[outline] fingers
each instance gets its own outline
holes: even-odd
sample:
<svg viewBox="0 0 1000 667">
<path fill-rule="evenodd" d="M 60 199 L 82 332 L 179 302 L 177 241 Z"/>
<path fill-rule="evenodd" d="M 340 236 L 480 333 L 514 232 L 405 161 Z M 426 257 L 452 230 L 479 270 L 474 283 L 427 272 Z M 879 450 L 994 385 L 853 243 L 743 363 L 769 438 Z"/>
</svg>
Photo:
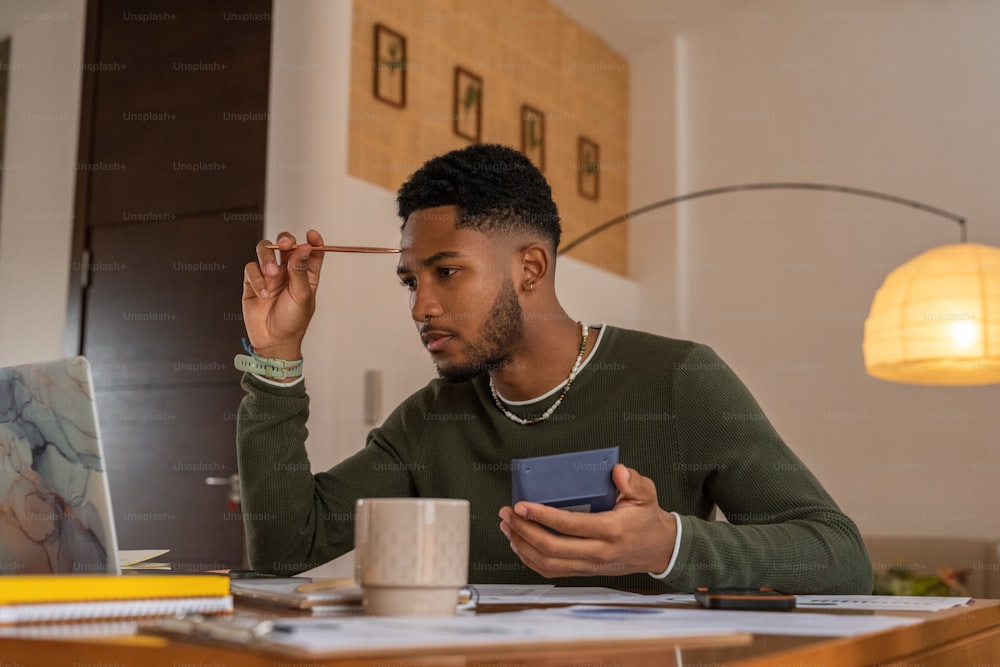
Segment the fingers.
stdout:
<svg viewBox="0 0 1000 667">
<path fill-rule="evenodd" d="M 255 297 L 266 298 L 266 291 L 265 280 L 261 272 L 260 265 L 256 262 L 249 262 L 245 265 L 242 297 L 244 301 Z"/>
<path fill-rule="evenodd" d="M 603 523 L 601 514 L 592 514 L 581 512 L 575 512 L 554 508 L 540 504 L 521 501 L 515 506 L 512 518 L 515 522 L 529 526 L 541 524 L 564 535 L 583 537 L 604 537 L 603 532 Z M 546 534 L 552 534 L 548 531 L 541 530 Z"/>
<path fill-rule="evenodd" d="M 316 230 L 310 230 L 307 234 L 307 242 L 290 251 L 286 263 L 288 271 L 289 289 L 294 299 L 300 303 L 305 303 L 310 300 L 318 287 L 324 252 L 310 250 L 314 246 L 323 245 L 322 237 Z"/>
<path fill-rule="evenodd" d="M 612 470 L 612 479 L 619 491 L 618 504 L 626 500 L 634 504 L 657 504 L 657 494 L 655 484 L 651 479 L 640 474 L 636 471 L 619 463 Z"/>
<path fill-rule="evenodd" d="M 264 239 L 258 242 L 256 246 L 256 252 L 258 260 L 264 274 L 268 276 L 273 276 L 278 274 L 278 269 L 279 263 L 275 256 L 275 250 L 266 247 L 273 243 L 269 240 Z M 286 261 L 289 253 L 296 242 L 294 236 L 287 232 L 280 232 L 276 243 L 280 248 L 282 259 Z"/>
<path fill-rule="evenodd" d="M 320 246 L 325 245 L 322 235 L 317 231 L 313 229 L 307 231 L 306 239 L 308 243 L 313 246 Z"/>
<path fill-rule="evenodd" d="M 555 555 L 537 547 L 532 543 L 515 536 L 510 541 L 511 547 L 520 560 L 531 569 L 545 577 L 586 576 L 605 574 L 606 566 L 599 562 L 572 557 Z"/>
<path fill-rule="evenodd" d="M 310 256 L 310 262 L 307 275 L 310 285 L 314 291 L 318 286 L 320 273 L 325 255 L 325 252 L 313 252 Z M 310 229 L 307 233 L 307 242 L 312 246 L 316 247 L 325 245 L 322 235 L 316 230 Z"/>
<path fill-rule="evenodd" d="M 280 269 L 274 250 L 267 247 L 272 242 L 265 239 L 258 242 L 256 246 L 256 253 L 258 260 L 256 269 L 252 268 L 252 262 L 245 267 L 244 298 L 249 298 L 248 290 L 252 290 L 253 294 L 260 298 L 265 299 L 282 287 L 286 280 L 286 276 Z M 294 236 L 286 232 L 282 232 L 278 237 L 277 245 L 289 248 L 295 241 Z M 291 250 L 280 250 L 284 258 Z"/>
<path fill-rule="evenodd" d="M 613 523 L 607 520 L 611 517 L 594 514 L 561 510 L 533 503 L 520 502 L 515 509 L 503 508 L 500 515 L 512 535 L 516 535 L 534 544 L 548 553 L 557 554 L 563 557 L 583 557 L 587 552 L 586 543 L 594 540 L 609 541 L 616 537 Z"/>
<path fill-rule="evenodd" d="M 245 268 L 244 299 L 256 296 L 265 300 L 278 291 L 288 283 L 295 299 L 300 302 L 309 298 L 309 292 L 315 292 L 318 284 L 324 253 L 311 251 L 311 246 L 320 246 L 324 244 L 322 236 L 317 230 L 308 230 L 307 235 L 307 242 L 297 247 L 295 236 L 288 232 L 281 232 L 274 243 L 279 246 L 277 251 L 267 247 L 273 243 L 265 239 L 258 242 L 256 246 L 257 264 L 250 263 Z"/>
<path fill-rule="evenodd" d="M 632 470 L 620 463 L 614 466 L 612 470 L 612 479 L 621 494 L 625 495 L 626 491 L 630 489 L 631 476 Z"/>
<path fill-rule="evenodd" d="M 512 549 L 525 564 L 546 577 L 581 575 L 611 574 L 610 570 L 617 570 L 618 566 L 609 561 L 610 551 L 609 543 L 604 540 L 583 538 L 571 535 L 556 535 L 535 522 L 520 516 L 509 507 L 504 507 L 500 513 L 502 520 L 500 528 L 508 538 Z M 584 518 L 597 519 L 597 515 L 580 515 Z"/>
<path fill-rule="evenodd" d="M 514 507 L 505 507 L 500 510 L 500 530 L 508 537 L 512 549 L 525 564 L 547 577 L 578 575 L 615 575 L 636 572 L 662 572 L 672 553 L 677 527 L 674 517 L 658 506 L 655 483 L 633 470 L 619 464 L 612 471 L 612 477 L 621 494 L 613 510 L 593 514 L 566 511 L 536 503 L 520 502 Z"/>
</svg>

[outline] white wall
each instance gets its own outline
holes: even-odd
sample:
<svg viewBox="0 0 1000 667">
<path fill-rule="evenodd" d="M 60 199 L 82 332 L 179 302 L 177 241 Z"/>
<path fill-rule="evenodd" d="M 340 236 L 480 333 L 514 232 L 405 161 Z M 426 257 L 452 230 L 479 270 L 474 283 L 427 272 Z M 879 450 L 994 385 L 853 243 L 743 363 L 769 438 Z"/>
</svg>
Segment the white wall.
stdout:
<svg viewBox="0 0 1000 667">
<path fill-rule="evenodd" d="M 934 246 L 959 242 L 955 223 L 891 204 L 837 194 L 782 191 L 723 195 L 678 206 L 659 234 L 667 236 L 662 258 L 647 247 L 633 248 L 643 311 L 652 304 L 677 303 L 676 325 L 659 331 L 708 342 L 736 369 L 789 443 L 867 534 L 917 534 L 1000 538 L 1000 417 L 1000 387 L 928 388 L 881 382 L 865 375 L 861 350 L 863 323 L 875 291 L 891 268 Z M 1000 85 L 999 3 L 987 0 L 945 4 L 927 0 L 887 3 L 854 0 L 840 3 L 759 3 L 742 12 L 723 12 L 676 40 L 665 40 L 633 60 L 633 113 L 666 108 L 676 94 L 676 124 L 633 128 L 634 205 L 679 192 L 746 182 L 805 181 L 850 185 L 908 197 L 967 216 L 970 240 L 1000 247 L 996 186 L 1000 171 Z M 665 161 L 639 156 L 639 149 L 672 137 L 677 150 L 676 181 L 659 191 L 641 172 L 667 169 Z M 674 260 L 679 269 L 665 280 L 660 263 Z M 661 71 L 673 62 L 676 89 Z M 636 244 L 645 236 L 638 221 L 632 228 Z"/>
<path fill-rule="evenodd" d="M 346 175 L 350 72 L 351 3 L 320 0 L 276 0 L 273 15 L 272 68 L 266 218 L 266 234 L 273 238 L 285 228 L 300 236 L 311 226 L 321 230 L 328 243 L 391 246 L 399 243 L 399 223 L 395 213 L 395 194 Z M 429 356 L 420 344 L 407 307 L 408 298 L 395 276 L 396 257 L 332 255 L 325 258 L 316 314 L 305 342 L 306 375 L 312 403 L 307 447 L 314 470 L 324 469 L 361 448 L 370 427 L 363 422 L 362 381 L 366 368 L 382 372 L 382 417 L 435 375 Z M 557 272 L 560 296 L 568 312 L 575 317 L 632 327 L 637 326 L 638 290 L 634 282 L 563 257 Z M 348 571 L 349 561 L 342 561 L 326 571 L 339 574 Z"/>
<path fill-rule="evenodd" d="M 674 59 L 672 41 L 665 40 L 647 50 L 640 58 L 630 58 L 630 109 L 627 115 L 630 131 L 629 160 L 630 210 L 672 197 L 676 191 L 676 173 L 677 145 L 673 130 L 676 117 L 675 88 L 684 78 L 675 74 L 670 66 Z M 680 272 L 676 244 L 676 208 L 672 207 L 650 212 L 637 217 L 629 223 L 629 254 L 630 273 L 640 286 L 639 328 L 655 333 L 676 335 L 679 290 L 683 276 Z"/>
<path fill-rule="evenodd" d="M 36 1 L 30 0 L 5 0 L 0 11 L 0 39 L 12 35 L 12 44 L 0 206 L 0 366 L 62 357 L 67 303 L 77 150 L 85 3 L 81 0 Z"/>
</svg>

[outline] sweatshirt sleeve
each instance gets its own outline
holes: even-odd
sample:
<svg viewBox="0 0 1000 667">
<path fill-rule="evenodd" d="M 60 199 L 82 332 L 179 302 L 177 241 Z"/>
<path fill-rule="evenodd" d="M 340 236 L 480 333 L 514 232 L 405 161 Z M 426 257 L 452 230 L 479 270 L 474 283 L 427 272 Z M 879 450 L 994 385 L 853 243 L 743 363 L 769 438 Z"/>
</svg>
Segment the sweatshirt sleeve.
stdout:
<svg viewBox="0 0 1000 667">
<path fill-rule="evenodd" d="M 309 402 L 304 383 L 289 387 L 276 387 L 245 374 L 241 384 L 246 392 L 238 413 L 237 444 L 243 514 L 251 566 L 260 572 L 287 575 L 295 574 L 322 564 L 353 549 L 354 537 L 354 506 L 357 498 L 410 496 L 415 494 L 409 466 L 398 449 L 376 430 L 372 431 L 364 448 L 327 471 L 312 474 L 305 447 Z"/>
<path fill-rule="evenodd" d="M 743 383 L 711 349 L 697 344 L 679 367 L 673 387 L 680 453 L 688 463 L 687 492 L 714 502 L 725 515 L 729 523 L 682 515 L 682 539 L 675 567 L 663 581 L 676 589 L 691 591 L 700 586 L 747 587 L 768 586 L 794 594 L 871 594 L 872 570 L 868 553 L 855 524 L 840 509 L 814 476 L 781 439 Z"/>
</svg>

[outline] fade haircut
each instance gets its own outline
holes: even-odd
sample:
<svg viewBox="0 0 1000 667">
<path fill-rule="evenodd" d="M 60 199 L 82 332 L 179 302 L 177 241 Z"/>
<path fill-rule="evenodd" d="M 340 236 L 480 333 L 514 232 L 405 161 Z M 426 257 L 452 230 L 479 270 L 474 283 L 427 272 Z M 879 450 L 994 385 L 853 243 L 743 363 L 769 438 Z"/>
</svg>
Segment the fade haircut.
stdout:
<svg viewBox="0 0 1000 667">
<path fill-rule="evenodd" d="M 497 144 L 476 144 L 432 158 L 420 167 L 401 187 L 397 195 L 398 213 L 405 225 L 409 215 L 415 211 L 442 206 L 455 206 L 457 210 L 456 228 L 470 228 L 488 235 L 516 233 L 528 233 L 538 235 L 550 242 L 553 252 L 558 248 L 561 232 L 558 210 L 552 198 L 551 189 L 544 177 L 529 159 L 517 150 Z"/>
</svg>

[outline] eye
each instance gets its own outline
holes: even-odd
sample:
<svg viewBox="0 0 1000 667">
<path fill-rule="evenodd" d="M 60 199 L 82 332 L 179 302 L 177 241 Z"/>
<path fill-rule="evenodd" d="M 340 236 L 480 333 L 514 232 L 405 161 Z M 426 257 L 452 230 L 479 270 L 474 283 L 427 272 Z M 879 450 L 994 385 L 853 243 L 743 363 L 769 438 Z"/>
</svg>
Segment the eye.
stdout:
<svg viewBox="0 0 1000 667">
<path fill-rule="evenodd" d="M 458 272 L 458 269 L 453 267 L 437 267 L 438 274 L 442 277 L 449 277 L 453 275 Z"/>
<path fill-rule="evenodd" d="M 403 278 L 400 280 L 400 284 L 410 290 L 415 290 L 416 282 L 414 278 L 410 277 L 411 278 Z"/>
</svg>

